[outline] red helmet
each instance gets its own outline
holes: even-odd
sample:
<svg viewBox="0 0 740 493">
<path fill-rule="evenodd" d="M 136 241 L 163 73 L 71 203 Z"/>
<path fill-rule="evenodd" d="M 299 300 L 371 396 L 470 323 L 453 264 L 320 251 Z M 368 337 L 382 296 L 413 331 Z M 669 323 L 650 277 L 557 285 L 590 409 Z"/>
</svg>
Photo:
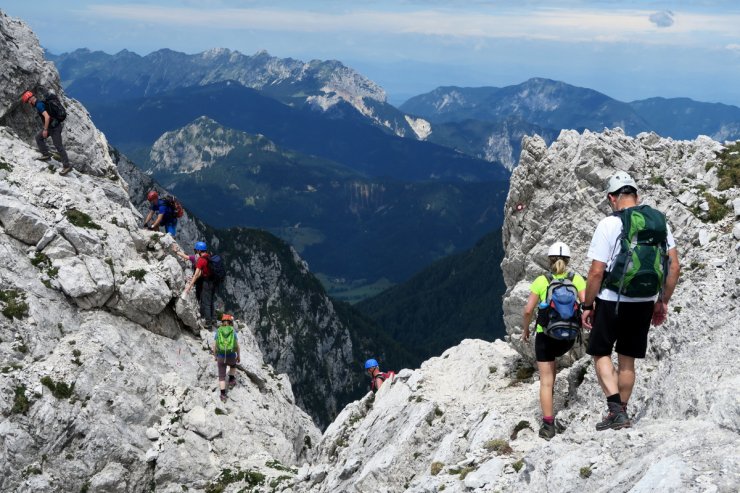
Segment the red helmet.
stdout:
<svg viewBox="0 0 740 493">
<path fill-rule="evenodd" d="M 158 200 L 158 192 L 154 190 L 153 190 L 149 192 L 147 196 L 147 200 L 151 202 L 152 201 Z"/>
<path fill-rule="evenodd" d="M 33 93 L 31 91 L 27 91 L 22 94 L 21 99 L 22 103 L 27 103 L 30 98 L 33 97 Z"/>
<path fill-rule="evenodd" d="M 234 319 L 232 315 L 228 314 L 223 314 L 221 318 L 221 321 L 233 321 Z"/>
</svg>

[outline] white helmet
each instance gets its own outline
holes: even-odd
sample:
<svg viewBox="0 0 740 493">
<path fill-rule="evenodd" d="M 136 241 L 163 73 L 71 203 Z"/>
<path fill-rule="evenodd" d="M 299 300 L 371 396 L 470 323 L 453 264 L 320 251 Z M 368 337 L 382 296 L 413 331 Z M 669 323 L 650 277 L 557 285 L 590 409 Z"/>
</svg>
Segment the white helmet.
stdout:
<svg viewBox="0 0 740 493">
<path fill-rule="evenodd" d="M 548 257 L 565 257 L 570 258 L 571 256 L 570 249 L 565 243 L 558 241 L 550 246 L 548 250 Z"/>
<path fill-rule="evenodd" d="M 637 192 L 637 188 L 638 190 L 636 183 L 629 174 L 623 171 L 618 171 L 610 177 L 607 183 L 606 191 L 608 194 L 612 194 L 624 187 L 627 186 L 633 187 Z"/>
</svg>

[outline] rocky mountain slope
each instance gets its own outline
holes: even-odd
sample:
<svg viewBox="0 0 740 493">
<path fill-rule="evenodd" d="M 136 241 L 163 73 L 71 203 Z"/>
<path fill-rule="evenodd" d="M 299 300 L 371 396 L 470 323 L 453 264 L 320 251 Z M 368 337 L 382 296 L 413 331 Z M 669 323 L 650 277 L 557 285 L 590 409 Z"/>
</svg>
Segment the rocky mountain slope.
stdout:
<svg viewBox="0 0 740 493">
<path fill-rule="evenodd" d="M 0 488 L 4 491 L 161 491 L 204 490 L 221 480 L 225 470 L 281 483 L 285 471 L 305 460 L 320 435 L 308 415 L 296 405 L 289 379 L 265 363 L 255 338 L 245 323 L 241 325 L 243 353 L 238 385 L 225 405 L 217 401 L 215 364 L 206 347 L 212 336 L 198 324 L 194 298 L 180 298 L 187 272 L 168 252 L 171 238 L 138 230 L 141 216 L 129 200 L 126 183 L 119 176 L 103 135 L 95 129 L 83 107 L 62 95 L 54 66 L 45 62 L 36 38 L 24 24 L 0 14 L 0 225 L 0 246 L 7 260 L 0 269 L 0 395 L 0 447 L 3 456 Z M 68 109 L 65 137 L 73 164 L 86 171 L 59 176 L 57 163 L 39 162 L 28 142 L 39 123 L 28 107 L 17 105 L 19 93 L 36 85 L 57 90 Z"/>
<path fill-rule="evenodd" d="M 740 191 L 737 170 L 738 143 L 727 149 L 720 160 L 716 154 L 723 145 L 704 137 L 693 141 L 675 141 L 646 133 L 632 139 L 618 129 L 601 133 L 566 131 L 549 147 L 538 137 L 525 139 L 520 163 L 513 173 L 503 234 L 506 253 L 502 266 L 507 287 L 504 312 L 508 343 L 467 340 L 422 364 L 419 370 L 404 370 L 376 394 L 349 405 L 323 435 L 316 459 L 299 470 L 294 491 L 328 492 L 339 491 L 425 492 L 444 491 L 735 491 L 740 480 L 740 460 L 736 452 L 740 420 L 740 401 L 736 395 L 740 349 L 736 335 L 740 289 Z M 596 223 L 608 212 L 602 181 L 616 170 L 626 170 L 636 178 L 644 200 L 667 213 L 678 245 L 683 271 L 666 324 L 651 330 L 648 355 L 637 364 L 638 379 L 629 407 L 634 427 L 618 431 L 595 432 L 594 427 L 604 411 L 604 399 L 589 358 L 577 350 L 562 360 L 555 391 L 555 407 L 566 430 L 547 443 L 535 435 L 540 420 L 537 374 L 533 374 L 531 345 L 521 344 L 519 324 L 530 281 L 545 270 L 547 245 L 564 238 L 572 247 L 575 270 L 586 271 L 585 254 Z"/>
</svg>

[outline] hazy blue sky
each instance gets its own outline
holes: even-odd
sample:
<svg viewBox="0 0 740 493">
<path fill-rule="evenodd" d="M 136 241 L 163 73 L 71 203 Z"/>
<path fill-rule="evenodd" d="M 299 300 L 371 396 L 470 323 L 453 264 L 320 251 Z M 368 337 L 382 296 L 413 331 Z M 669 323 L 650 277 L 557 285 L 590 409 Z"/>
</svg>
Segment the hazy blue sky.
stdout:
<svg viewBox="0 0 740 493">
<path fill-rule="evenodd" d="M 276 56 L 302 59 L 338 59 L 384 86 L 392 103 L 443 85 L 498 86 L 519 83 L 531 77 L 545 77 L 595 89 L 625 102 L 655 96 L 673 97 L 684 96 L 703 101 L 740 104 L 740 1 L 604 1 L 364 0 L 287 1 L 273 0 L 169 0 L 150 2 L 3 0 L 0 9 L 29 23 L 45 47 L 55 54 L 83 47 L 113 53 L 125 48 L 143 55 L 163 47 L 191 53 L 222 46 L 250 54 L 264 49 Z"/>
</svg>

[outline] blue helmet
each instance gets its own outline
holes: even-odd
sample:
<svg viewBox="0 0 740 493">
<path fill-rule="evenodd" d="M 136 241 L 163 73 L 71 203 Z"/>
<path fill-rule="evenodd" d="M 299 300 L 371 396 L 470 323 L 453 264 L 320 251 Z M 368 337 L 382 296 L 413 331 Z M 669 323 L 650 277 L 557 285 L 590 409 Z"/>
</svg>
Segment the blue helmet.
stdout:
<svg viewBox="0 0 740 493">
<path fill-rule="evenodd" d="M 365 370 L 375 367 L 377 367 L 379 366 L 377 361 L 374 359 L 368 359 L 365 363 Z"/>
<path fill-rule="evenodd" d="M 203 241 L 199 241 L 195 243 L 194 249 L 198 251 L 205 251 L 207 250 L 207 246 L 205 242 Z"/>
</svg>

